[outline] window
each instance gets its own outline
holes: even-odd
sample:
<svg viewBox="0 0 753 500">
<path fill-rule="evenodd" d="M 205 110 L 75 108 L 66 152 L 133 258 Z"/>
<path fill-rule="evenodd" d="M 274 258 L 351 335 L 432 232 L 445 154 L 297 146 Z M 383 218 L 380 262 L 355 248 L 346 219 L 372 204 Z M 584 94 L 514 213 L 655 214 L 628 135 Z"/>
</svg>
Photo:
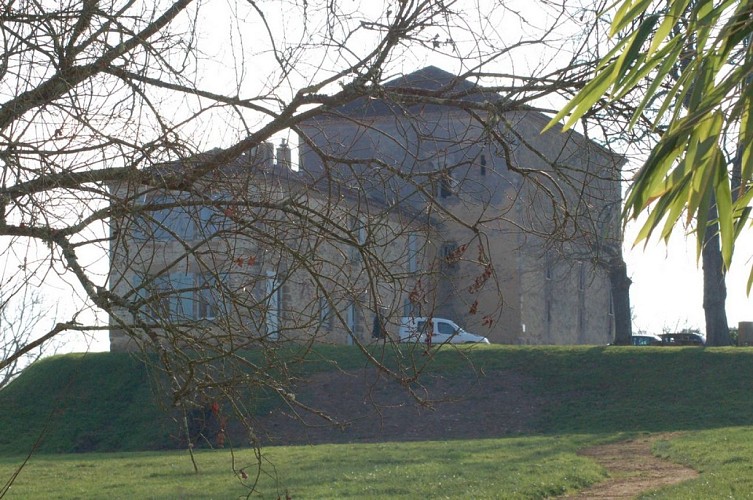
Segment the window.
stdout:
<svg viewBox="0 0 753 500">
<path fill-rule="evenodd" d="M 437 329 L 439 334 L 446 335 L 450 336 L 455 334 L 456 332 L 455 330 L 450 324 L 442 322 L 437 322 Z"/>
<path fill-rule="evenodd" d="M 346 312 L 346 326 L 348 330 L 348 335 L 346 340 L 348 345 L 352 345 L 354 342 L 354 338 L 358 333 L 358 326 L 357 309 L 355 301 L 351 301 L 348 305 Z"/>
<path fill-rule="evenodd" d="M 133 302 L 137 303 L 141 301 L 147 301 L 149 296 L 149 292 L 143 284 L 145 280 L 140 274 L 135 274 L 131 277 L 130 284 L 135 293 L 133 298 Z M 147 309 L 146 305 L 141 305 L 137 308 L 138 316 L 142 319 L 146 319 L 146 313 Z"/>
<path fill-rule="evenodd" d="M 137 300 L 144 300 L 146 304 L 138 309 L 142 319 L 154 322 L 204 320 L 216 319 L 220 315 L 222 303 L 221 282 L 225 281 L 224 276 L 177 272 L 168 273 L 153 277 L 142 277 L 136 274 L 132 280 L 133 289 L 137 292 Z M 146 282 L 146 286 L 141 285 Z"/>
<path fill-rule="evenodd" d="M 410 300 L 410 299 L 405 298 L 403 304 L 403 316 L 406 317 L 416 317 L 417 313 L 416 309 L 414 305 Z"/>
<path fill-rule="evenodd" d="M 195 222 L 189 211 L 186 207 L 181 205 L 181 197 L 165 195 L 163 196 L 157 196 L 152 199 L 151 204 L 156 205 L 175 205 L 168 208 L 156 210 L 147 215 L 151 217 L 150 224 L 150 231 L 151 235 L 155 240 L 164 241 L 179 238 L 185 240 L 193 239 L 195 235 Z"/>
<path fill-rule="evenodd" d="M 200 235 L 203 238 L 209 238 L 226 228 L 227 221 L 227 217 L 220 207 L 212 206 L 200 206 L 198 214 L 198 223 Z"/>
<path fill-rule="evenodd" d="M 209 238 L 228 227 L 228 215 L 232 212 L 232 208 L 226 202 L 231 198 L 226 194 L 213 194 L 209 205 L 204 205 L 199 208 L 198 221 L 199 230 L 203 238 Z"/>
<path fill-rule="evenodd" d="M 408 233 L 408 256 L 408 272 L 418 272 L 418 237 L 416 233 Z"/>
<path fill-rule="evenodd" d="M 213 204 L 224 198 L 218 195 L 213 196 L 208 205 L 199 205 L 198 201 L 189 199 L 187 195 L 181 194 L 177 195 L 166 194 L 154 196 L 142 202 L 148 205 L 153 206 L 170 206 L 165 208 L 151 210 L 147 208 L 136 221 L 136 226 L 133 234 L 136 239 L 153 239 L 157 241 L 167 241 L 176 239 L 189 240 L 208 238 L 225 228 L 228 220 L 225 210 Z"/>
<path fill-rule="evenodd" d="M 331 330 L 332 326 L 332 316 L 329 301 L 327 297 L 319 297 L 319 317 L 320 327 L 327 330 Z"/>
<path fill-rule="evenodd" d="M 280 283 L 274 271 L 267 271 L 266 290 L 266 320 L 267 334 L 268 338 L 275 340 L 279 338 L 281 303 L 281 294 Z"/>
<path fill-rule="evenodd" d="M 357 226 L 357 240 L 360 245 L 365 245 L 367 238 L 367 230 L 366 226 L 364 222 L 358 219 Z"/>
<path fill-rule="evenodd" d="M 457 267 L 457 264 L 460 259 L 457 243 L 453 242 L 447 242 L 442 247 L 442 253 L 443 265 L 444 265 L 450 268 Z"/>
<path fill-rule="evenodd" d="M 486 168 L 487 162 L 486 157 L 483 153 L 480 157 L 480 168 L 479 170 L 480 176 L 486 176 Z"/>
<path fill-rule="evenodd" d="M 169 276 L 162 275 L 154 278 L 149 288 L 150 295 L 150 299 L 147 306 L 147 317 L 153 321 L 166 320 L 170 319 L 170 296 L 172 295 Z"/>
<path fill-rule="evenodd" d="M 354 245 L 351 245 L 350 250 L 350 259 L 353 263 L 358 260 L 361 254 L 360 253 L 359 246 L 363 246 L 367 240 L 367 230 L 365 222 L 357 217 L 353 219 L 353 227 L 352 225 L 354 239 L 358 246 Z"/>
<path fill-rule="evenodd" d="M 453 193 L 453 181 L 452 176 L 450 172 L 444 172 L 440 180 L 440 198 L 446 198 L 450 197 Z"/>
<path fill-rule="evenodd" d="M 579 265 L 578 282 L 578 330 L 581 335 L 585 335 L 586 329 L 586 302 L 585 298 L 586 282 L 586 265 L 582 261 Z"/>
<path fill-rule="evenodd" d="M 184 273 L 170 273 L 156 276 L 146 288 L 148 295 L 148 300 L 145 312 L 147 318 L 153 321 L 186 321 L 194 318 L 194 281 L 192 275 Z"/>
<path fill-rule="evenodd" d="M 197 304 L 196 319 L 202 319 L 211 320 L 217 318 L 220 312 L 221 296 L 220 283 L 217 276 L 211 275 L 198 275 L 196 280 L 197 292 L 196 290 L 197 298 L 196 302 Z"/>
</svg>

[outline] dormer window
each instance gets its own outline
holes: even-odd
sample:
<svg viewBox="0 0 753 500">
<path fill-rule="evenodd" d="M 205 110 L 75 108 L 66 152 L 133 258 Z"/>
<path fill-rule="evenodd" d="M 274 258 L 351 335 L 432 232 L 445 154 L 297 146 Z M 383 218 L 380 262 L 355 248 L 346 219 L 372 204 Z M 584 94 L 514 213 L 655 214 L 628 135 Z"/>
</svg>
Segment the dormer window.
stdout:
<svg viewBox="0 0 753 500">
<path fill-rule="evenodd" d="M 440 190 L 440 197 L 445 198 L 452 196 L 452 188 L 451 179 L 448 175 L 441 177 Z"/>
<path fill-rule="evenodd" d="M 436 188 L 437 194 L 442 198 L 448 198 L 457 193 L 458 183 L 454 177 L 452 171 L 448 169 L 440 173 L 437 181 Z"/>
</svg>

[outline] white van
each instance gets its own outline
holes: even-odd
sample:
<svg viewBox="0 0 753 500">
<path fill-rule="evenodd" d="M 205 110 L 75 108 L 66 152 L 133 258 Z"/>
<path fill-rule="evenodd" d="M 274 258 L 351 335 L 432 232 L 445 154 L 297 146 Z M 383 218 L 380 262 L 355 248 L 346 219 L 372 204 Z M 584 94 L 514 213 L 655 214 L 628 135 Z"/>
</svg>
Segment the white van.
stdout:
<svg viewBox="0 0 753 500">
<path fill-rule="evenodd" d="M 431 344 L 454 343 L 481 343 L 490 344 L 487 338 L 467 332 L 450 320 L 442 318 L 412 317 L 402 317 L 400 323 L 399 334 L 401 342 L 426 342 L 428 333 L 429 323 L 431 323 Z"/>
</svg>

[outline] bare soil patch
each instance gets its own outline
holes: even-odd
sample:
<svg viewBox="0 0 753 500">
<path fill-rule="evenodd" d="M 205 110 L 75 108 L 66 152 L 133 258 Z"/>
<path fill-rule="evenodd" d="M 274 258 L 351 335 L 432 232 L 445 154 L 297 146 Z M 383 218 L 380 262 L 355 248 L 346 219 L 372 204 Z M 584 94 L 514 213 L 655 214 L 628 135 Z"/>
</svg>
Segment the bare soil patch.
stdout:
<svg viewBox="0 0 753 500">
<path fill-rule="evenodd" d="M 592 458 L 608 470 L 610 479 L 565 498 L 584 499 L 630 499 L 648 491 L 692 479 L 698 476 L 698 472 L 687 467 L 658 458 L 651 453 L 652 444 L 658 440 L 671 438 L 673 434 L 663 434 L 643 437 L 626 441 L 584 449 L 579 454 Z"/>
<path fill-rule="evenodd" d="M 532 379 L 512 371 L 488 372 L 479 377 L 432 375 L 422 376 L 421 385 L 410 387 L 416 394 L 411 396 L 409 389 L 384 376 L 373 368 L 350 372 L 330 372 L 317 374 L 297 386 L 297 400 L 320 411 L 321 415 L 290 407 L 272 412 L 256 421 L 265 444 L 305 444 L 489 438 L 536 432 L 541 414 L 553 401 L 531 394 Z M 657 488 L 697 477 L 698 473 L 692 469 L 657 458 L 651 452 L 652 443 L 672 436 L 664 434 L 643 437 L 627 441 L 584 449 L 580 453 L 595 460 L 608 470 L 610 478 L 567 498 L 590 499 L 627 499 Z M 326 414 L 332 421 L 321 416 Z"/>
<path fill-rule="evenodd" d="M 333 423 L 320 416 L 291 407 L 273 412 L 256 422 L 263 432 L 266 444 L 299 444 L 464 439 L 498 437 L 535 431 L 538 419 L 547 402 L 543 398 L 532 396 L 527 389 L 533 381 L 512 371 L 497 371 L 478 378 L 465 376 L 457 378 L 441 375 L 426 375 L 421 377 L 421 384 L 410 387 L 414 395 L 405 387 L 374 369 L 365 369 L 352 372 L 330 372 L 317 374 L 298 386 L 299 401 L 318 410 L 333 419 Z"/>
</svg>

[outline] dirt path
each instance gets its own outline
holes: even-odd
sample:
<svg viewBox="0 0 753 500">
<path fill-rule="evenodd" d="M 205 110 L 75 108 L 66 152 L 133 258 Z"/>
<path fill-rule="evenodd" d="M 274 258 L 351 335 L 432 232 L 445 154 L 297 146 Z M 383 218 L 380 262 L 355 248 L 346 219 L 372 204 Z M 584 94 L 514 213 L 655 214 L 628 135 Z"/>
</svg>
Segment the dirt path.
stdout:
<svg viewBox="0 0 753 500">
<path fill-rule="evenodd" d="M 675 484 L 697 477 L 698 471 L 655 457 L 651 452 L 652 445 L 656 441 L 673 437 L 669 434 L 642 437 L 632 440 L 588 448 L 581 451 L 581 455 L 592 458 L 608 470 L 610 478 L 603 482 L 563 498 L 586 499 L 632 499 L 638 495 L 663 486 Z"/>
<path fill-rule="evenodd" d="M 295 413 L 288 408 L 272 412 L 255 422 L 266 444 L 304 444 L 354 442 L 371 442 L 516 436 L 537 430 L 531 426 L 551 401 L 531 395 L 527 389 L 534 381 L 513 371 L 495 371 L 478 378 L 427 375 L 422 378 L 422 386 L 414 388 L 418 394 L 431 400 L 431 409 L 419 404 L 405 389 L 382 377 L 373 369 L 348 372 L 327 372 L 313 375 L 301 383 L 300 399 L 334 418 L 344 425 L 334 425 L 311 414 Z M 673 434 L 657 434 L 627 441 L 584 449 L 579 454 L 592 458 L 608 470 L 609 479 L 566 498 L 599 499 L 627 499 L 657 488 L 697 477 L 697 471 L 654 457 L 650 450 L 656 440 L 672 438 Z"/>
</svg>

